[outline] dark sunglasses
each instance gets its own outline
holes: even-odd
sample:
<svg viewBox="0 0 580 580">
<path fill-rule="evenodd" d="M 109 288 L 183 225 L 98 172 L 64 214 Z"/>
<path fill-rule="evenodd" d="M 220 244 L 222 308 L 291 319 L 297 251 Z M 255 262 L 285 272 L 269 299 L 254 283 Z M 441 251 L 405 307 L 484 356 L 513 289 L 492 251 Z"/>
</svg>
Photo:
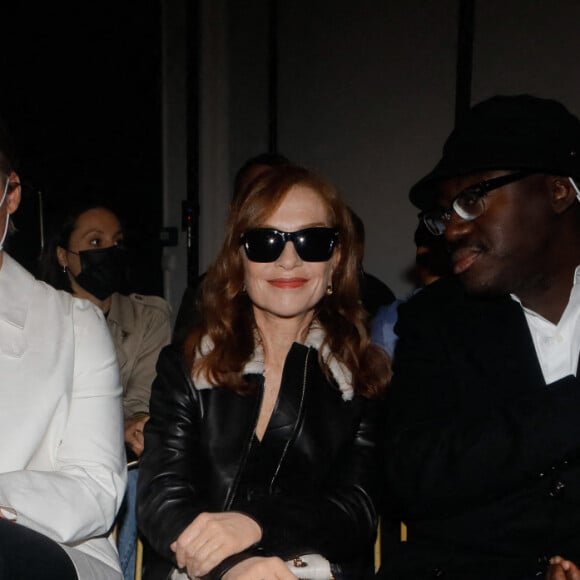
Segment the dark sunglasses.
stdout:
<svg viewBox="0 0 580 580">
<path fill-rule="evenodd" d="M 258 228 L 249 230 L 242 234 L 240 242 L 244 247 L 248 260 L 255 262 L 267 263 L 277 260 L 282 253 L 287 242 L 292 242 L 299 257 L 303 260 L 309 262 L 323 262 L 329 260 L 333 253 L 338 237 L 338 230 L 334 228 L 322 227 L 312 227 L 293 232 L 286 232 L 271 228 Z"/>
</svg>

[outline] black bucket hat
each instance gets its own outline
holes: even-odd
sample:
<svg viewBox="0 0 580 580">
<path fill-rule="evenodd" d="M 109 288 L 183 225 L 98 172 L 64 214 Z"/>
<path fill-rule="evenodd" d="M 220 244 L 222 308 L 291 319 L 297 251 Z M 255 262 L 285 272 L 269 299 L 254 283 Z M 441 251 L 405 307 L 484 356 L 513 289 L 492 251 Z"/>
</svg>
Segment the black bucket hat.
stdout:
<svg viewBox="0 0 580 580">
<path fill-rule="evenodd" d="M 415 206 L 423 210 L 431 209 L 435 205 L 438 183 L 445 179 L 487 170 L 527 170 L 580 178 L 580 120 L 557 101 L 528 95 L 504 96 L 495 96 L 472 107 L 450 135 L 444 145 L 442 158 L 432 171 L 410 189 L 410 200 Z"/>
</svg>

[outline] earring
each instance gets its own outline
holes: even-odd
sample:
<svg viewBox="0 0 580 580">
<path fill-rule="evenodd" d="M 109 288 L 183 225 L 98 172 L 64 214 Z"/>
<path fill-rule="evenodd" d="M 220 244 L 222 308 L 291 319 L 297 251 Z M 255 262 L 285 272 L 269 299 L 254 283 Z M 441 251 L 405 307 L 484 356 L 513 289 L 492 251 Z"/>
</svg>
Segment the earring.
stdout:
<svg viewBox="0 0 580 580">
<path fill-rule="evenodd" d="M 328 284 L 327 288 L 326 289 L 326 295 L 332 295 L 333 293 L 333 289 L 332 284 Z"/>
<path fill-rule="evenodd" d="M 62 267 L 62 272 L 65 273 L 67 272 L 67 267 L 68 266 L 64 265 Z"/>
</svg>

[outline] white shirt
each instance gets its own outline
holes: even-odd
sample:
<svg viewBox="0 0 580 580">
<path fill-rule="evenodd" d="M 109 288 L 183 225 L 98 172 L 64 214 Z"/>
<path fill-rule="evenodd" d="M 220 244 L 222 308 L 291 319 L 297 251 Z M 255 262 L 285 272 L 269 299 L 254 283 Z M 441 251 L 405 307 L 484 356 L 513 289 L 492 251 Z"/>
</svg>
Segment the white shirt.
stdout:
<svg viewBox="0 0 580 580">
<path fill-rule="evenodd" d="M 0 270 L 0 504 L 5 515 L 13 514 L 18 523 L 43 534 L 62 545 L 73 561 L 80 580 L 122 580 L 116 550 L 108 534 L 124 494 L 126 478 L 121 397 L 122 391 L 114 347 L 102 313 L 88 301 L 77 299 L 36 280 L 5 253 Z"/>
<path fill-rule="evenodd" d="M 554 324 L 535 312 L 522 306 L 531 334 L 542 371 L 547 385 L 570 374 L 576 375 L 580 350 L 580 283 L 580 266 L 575 270 L 573 285 L 568 303 L 558 323 Z M 518 298 L 512 294 L 513 299 L 519 302 Z"/>
</svg>

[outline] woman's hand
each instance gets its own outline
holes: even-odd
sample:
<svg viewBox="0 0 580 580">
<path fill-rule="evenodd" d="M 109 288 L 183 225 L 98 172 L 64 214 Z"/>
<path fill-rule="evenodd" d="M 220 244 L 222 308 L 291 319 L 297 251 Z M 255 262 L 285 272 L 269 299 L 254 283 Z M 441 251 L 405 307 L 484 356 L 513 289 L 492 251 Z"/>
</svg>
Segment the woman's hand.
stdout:
<svg viewBox="0 0 580 580">
<path fill-rule="evenodd" d="M 201 513 L 193 521 L 170 546 L 175 553 L 177 562 L 179 568 L 186 568 L 189 575 L 193 577 L 200 577 L 205 575 L 226 558 L 235 554 L 251 546 L 260 540 L 262 535 L 261 529 L 257 522 L 248 516 L 237 512 L 221 512 L 219 513 Z"/>
<path fill-rule="evenodd" d="M 281 559 L 276 557 L 252 557 L 241 562 L 232 568 L 223 576 L 223 580 L 295 580 L 296 578 Z"/>
<path fill-rule="evenodd" d="M 555 556 L 550 559 L 550 564 L 546 576 L 546 580 L 580 580 L 580 570 L 574 563 L 559 556 Z"/>
<path fill-rule="evenodd" d="M 149 415 L 142 413 L 125 419 L 125 441 L 136 455 L 140 456 L 144 449 L 144 439 L 143 430 L 146 423 L 149 419 Z"/>
</svg>

